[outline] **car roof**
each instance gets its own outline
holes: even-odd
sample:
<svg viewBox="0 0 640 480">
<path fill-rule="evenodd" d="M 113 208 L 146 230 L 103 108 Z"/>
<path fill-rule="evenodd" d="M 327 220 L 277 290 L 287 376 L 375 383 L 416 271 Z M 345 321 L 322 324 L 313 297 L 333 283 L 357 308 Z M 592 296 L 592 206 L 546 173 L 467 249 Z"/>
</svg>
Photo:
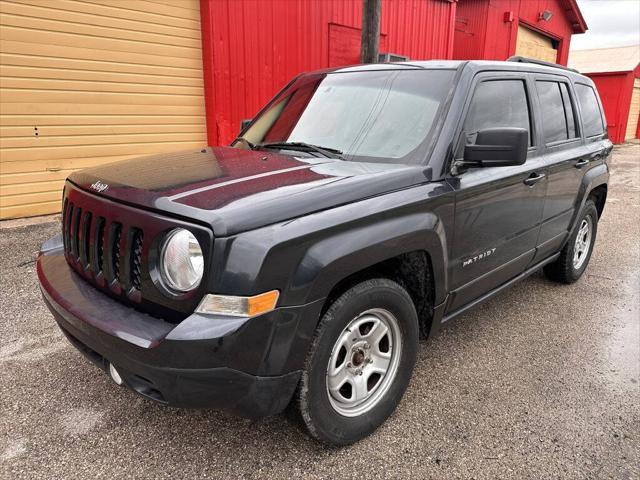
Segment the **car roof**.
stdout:
<svg viewBox="0 0 640 480">
<path fill-rule="evenodd" d="M 453 60 L 431 60 L 427 61 L 416 61 L 396 62 L 355 65 L 330 69 L 327 70 L 338 73 L 363 71 L 382 70 L 413 69 L 456 69 L 465 63 L 465 61 Z"/>
<path fill-rule="evenodd" d="M 552 64 L 547 65 L 535 63 L 529 63 L 525 60 L 516 61 L 499 61 L 477 60 L 437 60 L 400 62 L 357 65 L 328 69 L 321 71 L 328 73 L 341 73 L 365 71 L 391 70 L 406 69 L 450 69 L 469 68 L 475 71 L 514 71 L 532 73 L 558 74 L 576 79 L 580 79 L 592 83 L 588 78 L 575 71 L 566 68 L 560 65 L 556 66 Z"/>
</svg>

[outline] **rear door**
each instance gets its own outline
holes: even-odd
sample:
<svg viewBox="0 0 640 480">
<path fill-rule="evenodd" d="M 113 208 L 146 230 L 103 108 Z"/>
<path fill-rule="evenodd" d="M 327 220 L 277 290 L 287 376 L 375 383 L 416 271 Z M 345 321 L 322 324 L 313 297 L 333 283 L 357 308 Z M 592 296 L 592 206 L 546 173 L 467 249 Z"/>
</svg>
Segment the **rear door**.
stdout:
<svg viewBox="0 0 640 480">
<path fill-rule="evenodd" d="M 538 243 L 538 250 L 535 260 L 541 260 L 558 250 L 566 237 L 575 206 L 578 191 L 585 167 L 583 159 L 586 153 L 579 123 L 575 97 L 568 78 L 554 75 L 535 75 L 535 86 L 541 125 L 541 134 L 549 176 L 546 202 L 543 211 L 543 220 Z"/>
<path fill-rule="evenodd" d="M 553 75 L 536 75 L 535 79 L 538 107 L 540 114 L 542 140 L 545 152 L 544 156 L 549 175 L 547 197 L 543 211 L 543 220 L 538 243 L 538 250 L 534 261 L 542 260 L 558 250 L 568 235 L 576 209 L 580 208 L 579 195 L 581 183 L 586 171 L 601 160 L 604 146 L 603 138 L 605 134 L 604 126 L 593 89 L 586 85 L 579 86 L 578 95 L 567 77 Z M 590 97 L 591 112 L 587 113 L 590 119 L 587 124 L 581 125 L 578 102 L 581 94 L 585 97 Z"/>
<path fill-rule="evenodd" d="M 455 221 L 452 255 L 450 266 L 452 290 L 447 312 L 452 312 L 524 271 L 534 256 L 546 191 L 545 164 L 538 147 L 535 118 L 531 109 L 531 85 L 526 73 L 501 73 L 497 76 L 493 73 L 480 74 L 476 78 L 472 96 L 467 105 L 455 154 L 456 159 L 462 158 L 465 143 L 474 143 L 477 130 L 501 127 L 525 127 L 530 133 L 530 144 L 526 163 L 520 166 L 472 168 L 448 179 L 456 192 Z"/>
</svg>

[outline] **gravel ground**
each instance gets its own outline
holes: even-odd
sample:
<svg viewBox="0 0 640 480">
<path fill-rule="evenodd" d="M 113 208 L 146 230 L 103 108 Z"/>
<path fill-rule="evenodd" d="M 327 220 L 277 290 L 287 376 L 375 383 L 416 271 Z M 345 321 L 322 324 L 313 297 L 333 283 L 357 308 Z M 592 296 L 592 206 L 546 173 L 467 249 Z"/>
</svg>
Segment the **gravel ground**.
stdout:
<svg viewBox="0 0 640 480">
<path fill-rule="evenodd" d="M 32 259 L 40 243 L 60 230 L 56 222 L 17 226 L 6 222 L 0 226 L 1 317 L 0 360 L 0 478 L 295 478 L 371 478 L 384 477 L 447 478 L 640 478 L 640 145 L 626 145 L 616 149 L 608 203 L 599 226 L 597 244 L 586 275 L 573 286 L 558 286 L 536 274 L 462 317 L 443 330 L 440 335 L 421 344 L 417 367 L 411 384 L 396 414 L 372 436 L 347 449 L 327 449 L 309 439 L 284 415 L 254 422 L 213 411 L 187 411 L 158 406 L 116 385 L 65 342 L 41 300 Z"/>
</svg>

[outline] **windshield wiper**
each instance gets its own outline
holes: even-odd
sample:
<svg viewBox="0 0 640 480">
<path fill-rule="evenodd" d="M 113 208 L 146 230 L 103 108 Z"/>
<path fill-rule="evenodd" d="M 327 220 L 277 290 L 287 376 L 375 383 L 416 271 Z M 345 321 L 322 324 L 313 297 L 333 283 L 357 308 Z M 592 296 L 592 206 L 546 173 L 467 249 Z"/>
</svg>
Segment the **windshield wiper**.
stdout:
<svg viewBox="0 0 640 480">
<path fill-rule="evenodd" d="M 274 148 L 296 150 L 317 152 L 326 157 L 340 159 L 343 152 L 337 149 L 327 147 L 323 147 L 303 142 L 272 142 L 268 143 L 262 143 L 255 145 L 255 148 Z"/>
</svg>

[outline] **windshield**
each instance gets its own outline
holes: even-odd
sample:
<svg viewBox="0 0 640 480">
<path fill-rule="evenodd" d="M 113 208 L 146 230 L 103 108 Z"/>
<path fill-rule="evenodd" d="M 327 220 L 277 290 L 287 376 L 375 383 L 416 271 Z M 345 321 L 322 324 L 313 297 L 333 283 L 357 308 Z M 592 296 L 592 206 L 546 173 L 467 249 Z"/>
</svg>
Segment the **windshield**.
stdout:
<svg viewBox="0 0 640 480">
<path fill-rule="evenodd" d="M 411 69 L 337 73 L 305 75 L 296 81 L 265 111 L 259 116 L 241 138 L 258 147 L 272 143 L 303 143 L 339 152 L 345 160 L 408 162 L 411 155 L 419 146 L 424 145 L 433 133 L 435 119 L 451 85 L 455 71 L 449 70 L 423 70 Z M 247 142 L 236 142 L 238 148 L 247 148 Z M 286 146 L 278 145 L 279 149 L 286 150 Z"/>
</svg>

